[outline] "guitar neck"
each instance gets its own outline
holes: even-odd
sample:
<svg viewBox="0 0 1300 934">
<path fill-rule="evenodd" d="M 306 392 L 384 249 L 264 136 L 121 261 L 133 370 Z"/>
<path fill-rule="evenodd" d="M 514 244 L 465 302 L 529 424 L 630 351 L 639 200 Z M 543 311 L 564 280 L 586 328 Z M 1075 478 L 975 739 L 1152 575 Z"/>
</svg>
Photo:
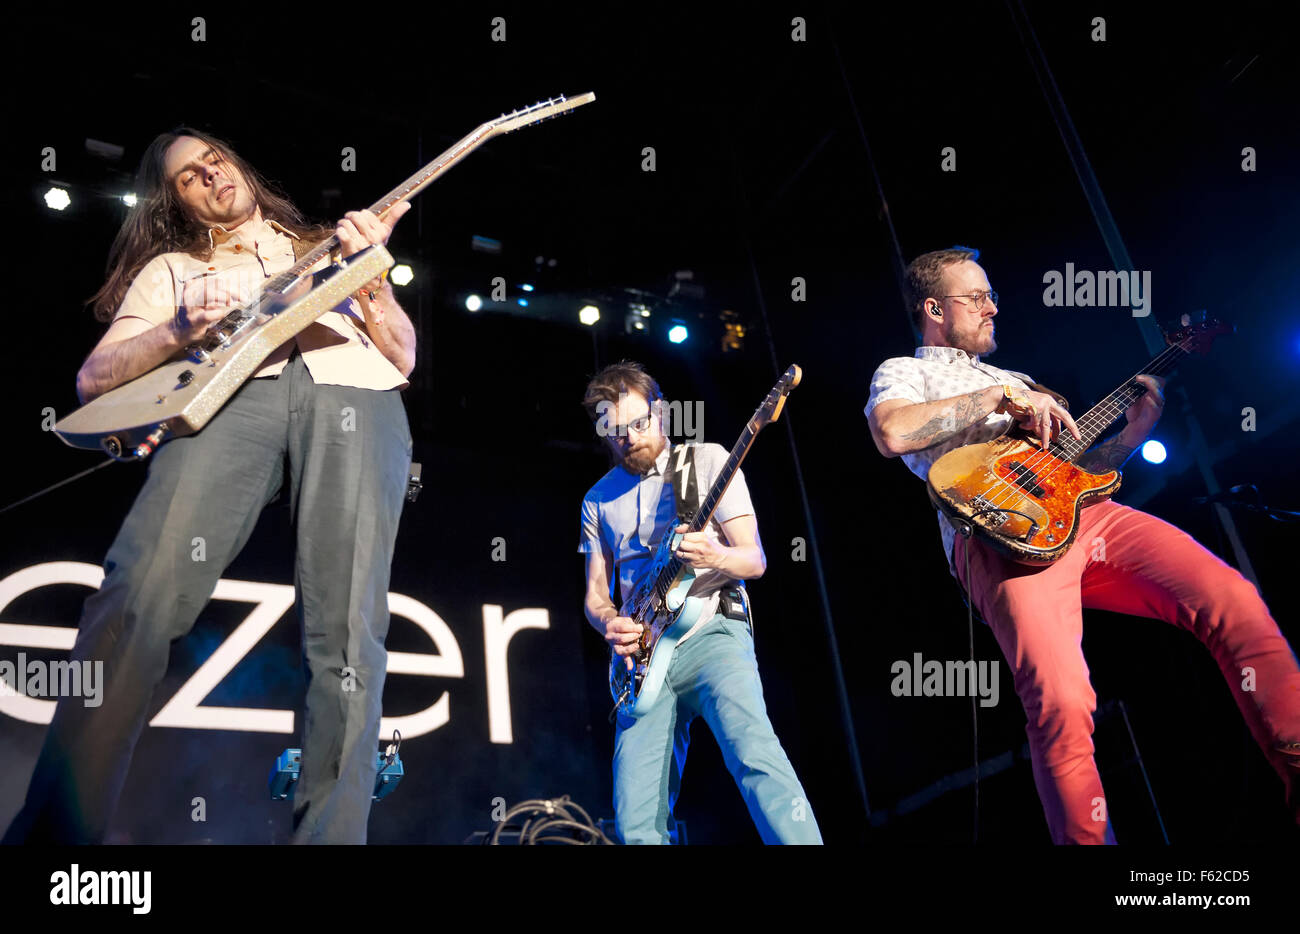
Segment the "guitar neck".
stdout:
<svg viewBox="0 0 1300 934">
<path fill-rule="evenodd" d="M 484 124 L 457 142 L 432 161 L 372 205 L 369 210 L 380 218 L 398 203 L 412 198 L 493 135 L 495 131 L 488 124 Z M 337 236 L 331 235 L 298 260 L 291 268 L 281 275 L 285 285 L 293 282 L 338 248 L 340 244 Z M 269 287 L 274 289 L 277 283 L 272 282 Z"/>
<path fill-rule="evenodd" d="M 698 532 L 705 528 L 716 510 L 721 498 L 725 493 L 756 437 L 759 429 L 755 427 L 758 419 L 752 418 L 746 425 L 725 463 L 710 488 L 695 516 L 688 526 L 690 532 Z M 667 563 L 658 576 L 656 583 L 656 590 L 662 598 L 681 568 L 681 561 L 674 559 Z"/>
<path fill-rule="evenodd" d="M 1136 378 L 1136 373 L 1076 421 L 1083 440 L 1076 440 L 1065 431 L 1050 447 L 1051 452 L 1060 458 L 1073 462 L 1093 445 L 1147 390 Z M 1179 343 L 1168 347 L 1148 364 L 1140 373 L 1163 377 L 1171 373 L 1187 352 Z"/>
<path fill-rule="evenodd" d="M 480 125 L 372 205 L 369 210 L 380 218 L 401 201 L 409 200 L 492 137 L 557 116 L 594 100 L 596 96 L 589 92 L 570 98 L 560 96 L 511 113 Z M 298 260 L 291 268 L 270 281 L 265 288 L 282 292 L 340 246 L 337 236 L 331 235 Z"/>
<path fill-rule="evenodd" d="M 711 487 L 695 517 L 690 524 L 690 532 L 697 532 L 705 528 L 711 519 L 722 497 L 725 493 L 757 435 L 752 419 L 744 429 Z"/>
</svg>

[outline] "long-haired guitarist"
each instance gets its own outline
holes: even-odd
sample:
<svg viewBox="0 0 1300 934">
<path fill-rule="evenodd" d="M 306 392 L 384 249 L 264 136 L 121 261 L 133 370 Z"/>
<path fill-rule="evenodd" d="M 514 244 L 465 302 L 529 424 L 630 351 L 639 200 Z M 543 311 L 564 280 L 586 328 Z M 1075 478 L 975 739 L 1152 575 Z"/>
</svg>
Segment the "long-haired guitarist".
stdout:
<svg viewBox="0 0 1300 934">
<path fill-rule="evenodd" d="M 714 735 L 763 841 L 770 843 L 822 843 L 808 799 L 768 719 L 756 662 L 747 600 L 736 583 L 762 576 L 767 566 L 744 476 L 737 470 L 705 531 L 685 534 L 676 556 L 699 572 L 692 586 L 691 595 L 710 599 L 709 609 L 676 645 L 659 700 L 640 718 L 619 713 L 613 766 L 615 821 L 623 843 L 674 843 L 678 838 L 673 812 L 686 759 L 692 721 L 702 716 Z M 582 503 L 580 551 L 586 555 L 585 615 L 619 658 L 631 658 L 643 629 L 611 599 L 627 600 L 665 535 L 688 528 L 676 525 L 677 499 L 669 470 L 670 448 L 664 428 L 663 396 L 657 383 L 639 364 L 625 362 L 606 367 L 590 380 L 582 403 L 618 463 L 588 491 Z M 697 495 L 702 498 L 727 460 L 727 451 L 717 444 L 697 444 L 693 453 Z"/>
<path fill-rule="evenodd" d="M 1025 711 L 1034 777 L 1053 840 L 1058 843 L 1114 843 L 1103 791 L 1093 756 L 1092 719 L 1096 701 L 1081 648 L 1083 607 L 1161 619 L 1193 633 L 1213 654 L 1255 739 L 1284 782 L 1288 801 L 1300 823 L 1300 675 L 1295 656 L 1252 585 L 1174 525 L 1109 500 L 1082 509 L 1076 545 L 1048 567 L 1031 567 L 1009 560 L 979 537 L 963 537 L 940 512 L 940 530 L 949 565 L 992 630 L 1008 662 Z M 906 280 L 910 310 L 922 340 L 913 357 L 889 358 L 874 372 L 866 412 L 874 442 L 885 457 L 898 457 L 924 481 L 937 458 L 959 447 L 1000 437 L 1015 423 L 1044 442 L 1064 432 L 1078 440 L 1081 434 L 1059 396 L 1042 390 L 1024 374 L 991 366 L 984 359 L 997 348 L 993 330 L 998 301 L 974 249 L 956 248 L 923 254 L 908 266 Z M 1162 381 L 1141 375 L 1146 393 L 1127 409 L 1124 429 L 1074 461 L 1095 474 L 1119 469 L 1148 435 L 1162 414 Z M 1245 669 L 1254 670 L 1254 690 L 1242 689 Z"/>
<path fill-rule="evenodd" d="M 85 603 L 72 658 L 103 661 L 107 684 L 102 706 L 91 708 L 68 696 L 59 700 L 23 807 L 4 840 L 85 843 L 104 840 L 155 688 L 166 672 L 171 642 L 189 632 L 223 572 L 247 541 L 262 510 L 285 487 L 298 539 L 295 578 L 309 684 L 300 736 L 304 756 L 292 810 L 295 842 L 364 842 L 374 782 L 382 690 L 386 671 L 387 596 L 391 561 L 410 465 L 411 439 L 400 394 L 415 363 L 415 331 L 386 283 L 375 281 L 280 347 L 199 434 L 166 442 L 149 460 L 147 480 L 106 556 L 104 584 Z M 350 212 L 333 229 L 313 227 L 224 142 L 205 133 L 184 129 L 158 136 L 143 154 L 136 182 L 138 199 L 112 246 L 108 279 L 93 300 L 98 318 L 112 322 L 76 377 L 82 401 L 97 397 L 178 355 L 263 281 L 295 265 L 295 247 L 336 234 L 344 257 L 385 241 L 409 205 L 398 205 L 381 221 L 369 212 Z"/>
</svg>

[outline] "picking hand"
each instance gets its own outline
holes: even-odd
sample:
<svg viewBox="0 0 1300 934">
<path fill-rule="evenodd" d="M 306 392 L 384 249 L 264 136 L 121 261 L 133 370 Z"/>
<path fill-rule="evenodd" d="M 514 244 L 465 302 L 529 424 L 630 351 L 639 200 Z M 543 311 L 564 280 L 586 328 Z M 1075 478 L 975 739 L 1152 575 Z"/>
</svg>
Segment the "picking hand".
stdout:
<svg viewBox="0 0 1300 934">
<path fill-rule="evenodd" d="M 204 276 L 190 280 L 183 285 L 180 305 L 171 322 L 172 329 L 182 342 L 187 343 L 197 340 L 216 322 L 225 316 L 231 307 L 241 304 L 249 298 L 247 284 L 238 276 L 219 274 L 212 276 Z"/>
<path fill-rule="evenodd" d="M 1009 409 L 1009 413 L 1031 436 L 1035 436 L 1043 450 L 1066 428 L 1076 440 L 1081 440 L 1082 436 L 1075 422 L 1066 409 L 1049 394 L 1025 389 L 1023 394 L 1030 401 L 1030 406 L 1022 410 Z"/>
</svg>

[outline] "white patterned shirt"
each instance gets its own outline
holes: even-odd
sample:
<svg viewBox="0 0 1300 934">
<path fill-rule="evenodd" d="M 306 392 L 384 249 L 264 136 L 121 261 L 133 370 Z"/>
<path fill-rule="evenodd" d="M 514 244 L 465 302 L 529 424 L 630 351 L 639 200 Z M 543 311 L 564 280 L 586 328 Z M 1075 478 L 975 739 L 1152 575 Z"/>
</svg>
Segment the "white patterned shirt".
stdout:
<svg viewBox="0 0 1300 934">
<path fill-rule="evenodd" d="M 864 409 L 867 416 L 882 402 L 893 399 L 902 399 L 915 403 L 929 402 L 968 394 L 992 385 L 1010 385 L 1028 389 L 1031 378 L 1025 374 L 993 367 L 959 349 L 939 346 L 923 346 L 917 348 L 913 357 L 896 357 L 888 359 L 879 366 L 872 377 L 869 400 Z M 990 415 L 944 442 L 917 452 L 902 455 L 901 459 L 914 474 L 926 482 L 930 467 L 940 457 L 955 448 L 998 438 L 1008 430 L 1014 420 L 1006 413 Z M 943 549 L 953 573 L 952 554 L 956 532 L 952 524 L 937 509 Z"/>
</svg>

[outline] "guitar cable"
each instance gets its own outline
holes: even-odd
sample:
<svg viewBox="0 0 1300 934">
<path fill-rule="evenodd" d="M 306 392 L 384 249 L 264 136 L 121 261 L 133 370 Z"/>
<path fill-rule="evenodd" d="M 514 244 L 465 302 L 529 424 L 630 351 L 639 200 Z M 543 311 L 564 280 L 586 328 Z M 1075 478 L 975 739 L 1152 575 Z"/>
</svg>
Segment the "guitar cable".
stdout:
<svg viewBox="0 0 1300 934">
<path fill-rule="evenodd" d="M 117 462 L 115 458 L 109 457 L 104 461 L 94 466 L 56 483 L 6 506 L 0 510 L 1 514 L 40 497 L 76 480 L 88 475 L 104 467 Z"/>
<path fill-rule="evenodd" d="M 972 670 L 975 670 L 974 621 L 973 601 L 969 595 L 970 579 L 970 549 L 973 542 L 973 525 L 964 519 L 957 519 L 953 521 L 958 531 L 967 542 L 964 550 L 965 576 L 966 586 L 962 590 L 963 599 L 968 609 L 968 624 L 969 652 L 972 663 Z M 973 751 L 973 780 L 974 794 L 972 840 L 972 845 L 978 844 L 979 826 L 979 788 L 980 772 L 978 722 L 978 701 L 976 692 L 971 692 Z"/>
</svg>

